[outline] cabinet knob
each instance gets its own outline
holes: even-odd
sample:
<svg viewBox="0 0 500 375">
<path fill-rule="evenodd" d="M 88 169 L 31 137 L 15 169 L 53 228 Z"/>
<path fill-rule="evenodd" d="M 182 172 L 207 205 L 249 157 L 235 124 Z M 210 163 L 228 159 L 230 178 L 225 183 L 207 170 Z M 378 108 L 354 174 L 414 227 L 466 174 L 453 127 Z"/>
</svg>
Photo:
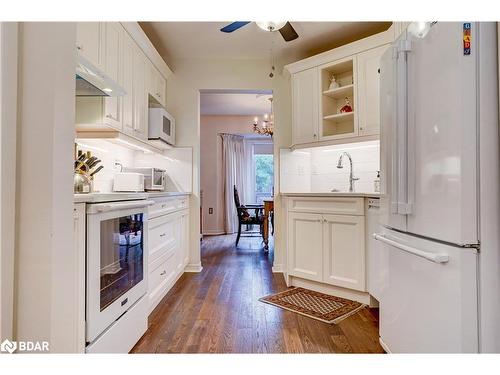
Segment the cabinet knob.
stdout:
<svg viewBox="0 0 500 375">
<path fill-rule="evenodd" d="M 78 45 L 76 46 L 77 50 L 83 50 L 83 49 L 82 45 Z"/>
<path fill-rule="evenodd" d="M 317 136 L 317 134 L 313 134 L 313 137 L 316 138 Z"/>
<path fill-rule="evenodd" d="M 162 276 L 166 274 L 166 270 L 165 270 L 161 272 L 160 275 Z"/>
</svg>

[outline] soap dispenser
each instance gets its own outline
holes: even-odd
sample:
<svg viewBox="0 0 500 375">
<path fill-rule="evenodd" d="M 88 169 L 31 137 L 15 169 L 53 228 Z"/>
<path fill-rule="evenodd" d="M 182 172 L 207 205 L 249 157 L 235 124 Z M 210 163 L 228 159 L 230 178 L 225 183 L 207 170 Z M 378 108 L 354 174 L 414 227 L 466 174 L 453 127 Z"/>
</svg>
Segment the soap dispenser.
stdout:
<svg viewBox="0 0 500 375">
<path fill-rule="evenodd" d="M 380 171 L 377 171 L 377 175 L 375 179 L 374 180 L 374 191 L 376 192 L 380 192 Z"/>
</svg>

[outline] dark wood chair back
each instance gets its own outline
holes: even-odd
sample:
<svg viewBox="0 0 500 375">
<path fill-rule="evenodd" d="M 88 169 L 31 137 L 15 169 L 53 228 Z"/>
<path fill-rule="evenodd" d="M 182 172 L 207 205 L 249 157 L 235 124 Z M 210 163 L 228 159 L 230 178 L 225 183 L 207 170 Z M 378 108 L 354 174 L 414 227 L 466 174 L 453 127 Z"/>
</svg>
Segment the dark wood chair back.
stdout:
<svg viewBox="0 0 500 375">
<path fill-rule="evenodd" d="M 234 199 L 236 207 L 238 208 L 242 205 L 241 204 L 238 192 L 236 185 L 234 185 Z"/>
</svg>

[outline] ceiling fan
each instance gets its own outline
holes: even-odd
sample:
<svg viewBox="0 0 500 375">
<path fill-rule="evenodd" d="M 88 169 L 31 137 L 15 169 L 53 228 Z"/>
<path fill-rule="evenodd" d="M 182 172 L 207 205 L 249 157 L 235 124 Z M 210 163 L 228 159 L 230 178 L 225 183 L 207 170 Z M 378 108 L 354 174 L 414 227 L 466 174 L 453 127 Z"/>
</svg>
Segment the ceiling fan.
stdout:
<svg viewBox="0 0 500 375">
<path fill-rule="evenodd" d="M 256 22 L 257 26 L 266 31 L 272 32 L 279 31 L 283 38 L 287 42 L 294 40 L 298 38 L 298 34 L 290 23 L 286 21 L 277 22 L 273 21 L 266 21 L 264 22 Z M 219 30 L 222 32 L 231 33 L 248 24 L 252 21 L 237 21 L 227 25 Z"/>
</svg>

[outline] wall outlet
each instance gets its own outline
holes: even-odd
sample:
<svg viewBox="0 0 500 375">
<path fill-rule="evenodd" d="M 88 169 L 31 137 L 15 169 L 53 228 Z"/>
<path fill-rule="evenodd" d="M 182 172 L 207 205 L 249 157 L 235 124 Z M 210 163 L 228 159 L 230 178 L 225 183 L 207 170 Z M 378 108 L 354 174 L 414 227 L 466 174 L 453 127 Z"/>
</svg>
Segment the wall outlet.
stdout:
<svg viewBox="0 0 500 375">
<path fill-rule="evenodd" d="M 210 207 L 209 210 L 209 214 L 213 214 L 213 208 Z"/>
</svg>

